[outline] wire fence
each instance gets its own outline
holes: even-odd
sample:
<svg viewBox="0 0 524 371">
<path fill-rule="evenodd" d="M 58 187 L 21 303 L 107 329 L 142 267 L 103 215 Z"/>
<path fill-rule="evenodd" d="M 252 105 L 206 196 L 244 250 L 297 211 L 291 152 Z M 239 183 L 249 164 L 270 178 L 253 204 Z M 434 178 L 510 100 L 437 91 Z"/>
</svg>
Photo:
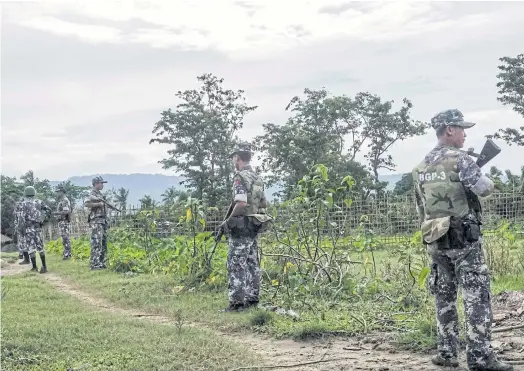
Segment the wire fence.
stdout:
<svg viewBox="0 0 524 371">
<path fill-rule="evenodd" d="M 370 198 L 366 200 L 354 200 L 350 207 L 343 204 L 329 216 L 346 235 L 352 235 L 361 225 L 379 237 L 383 244 L 394 244 L 403 241 L 419 229 L 419 223 L 412 195 L 400 196 L 389 195 L 379 198 Z M 152 209 L 144 209 L 137 207 L 128 207 L 120 213 L 111 211 L 109 215 L 110 226 L 139 232 L 143 227 L 143 216 L 149 213 L 156 226 L 155 231 L 156 237 L 161 238 L 183 233 L 183 220 L 187 212 L 181 204 L 179 207 L 156 207 Z M 524 226 L 524 195 L 520 193 L 495 193 L 489 197 L 481 200 L 483 209 L 483 230 L 486 235 L 496 228 L 502 220 L 517 225 Z M 73 214 L 71 226 L 71 233 L 72 237 L 82 236 L 90 233 L 86 210 L 76 210 Z M 227 205 L 222 208 L 212 208 L 205 211 L 205 231 L 214 231 L 222 221 L 227 209 Z M 268 212 L 276 216 L 275 225 L 279 225 L 293 217 L 296 212 L 284 207 L 278 205 L 269 207 Z M 56 239 L 60 237 L 56 223 L 51 223 L 44 230 L 44 236 L 46 240 Z M 303 215 L 307 216 L 307 211 Z"/>
</svg>

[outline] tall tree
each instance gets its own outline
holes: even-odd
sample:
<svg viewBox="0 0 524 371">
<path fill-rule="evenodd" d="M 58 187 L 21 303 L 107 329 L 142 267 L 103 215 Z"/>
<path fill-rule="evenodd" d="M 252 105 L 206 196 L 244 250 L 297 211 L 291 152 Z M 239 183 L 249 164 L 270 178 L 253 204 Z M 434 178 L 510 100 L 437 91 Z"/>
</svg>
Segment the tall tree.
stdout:
<svg viewBox="0 0 524 371">
<path fill-rule="evenodd" d="M 345 135 L 349 132 L 348 125 L 343 121 L 341 112 L 347 109 L 348 101 L 341 98 L 332 98 L 325 89 L 316 90 L 305 89 L 303 98 L 297 96 L 293 97 L 285 109 L 290 111 L 294 114 L 282 125 L 277 125 L 273 123 L 264 124 L 264 134 L 255 138 L 254 143 L 263 155 L 262 171 L 266 172 L 269 185 L 281 183 L 284 189 L 282 195 L 285 199 L 290 196 L 294 187 L 300 179 L 311 171 L 312 167 L 317 164 L 325 164 L 329 170 L 329 177 L 332 182 L 337 182 L 346 175 L 351 174 L 357 181 L 357 188 L 367 176 L 367 172 L 362 165 L 354 161 L 354 156 L 347 156 L 344 146 L 345 142 Z"/>
<path fill-rule="evenodd" d="M 120 188 L 114 192 L 114 201 L 115 201 L 117 205 L 114 205 L 121 210 L 126 210 L 127 206 L 127 202 L 129 194 L 129 189 L 126 189 L 122 187 Z"/>
<path fill-rule="evenodd" d="M 162 202 L 166 205 L 171 205 L 176 202 L 188 200 L 187 199 L 189 196 L 188 192 L 184 190 L 178 189 L 176 187 L 172 186 L 165 190 L 162 194 Z"/>
<path fill-rule="evenodd" d="M 396 112 L 392 111 L 392 101 L 382 102 L 378 96 L 367 93 L 358 93 L 354 99 L 344 96 L 331 97 L 325 89 L 317 90 L 304 89 L 304 98 L 294 97 L 286 108 L 295 114 L 282 126 L 271 123 L 263 125 L 265 134 L 254 139 L 264 154 L 263 170 L 268 172 L 269 184 L 281 182 L 286 196 L 297 182 L 316 164 L 323 163 L 329 167 L 329 179 L 338 180 L 351 173 L 356 182 L 354 192 L 363 192 L 365 198 L 372 189 L 379 190 L 384 188 L 387 184 L 378 180 L 378 171 L 383 168 L 393 170 L 396 166 L 388 152 L 394 143 L 424 133 L 428 124 L 412 120 L 410 116 L 411 102 L 404 98 L 404 105 Z M 359 163 L 355 159 L 356 155 L 367 145 L 368 151 L 365 155 L 372 175 Z"/>
<path fill-rule="evenodd" d="M 20 176 L 20 180 L 23 182 L 24 186 L 33 186 L 37 193 L 37 197 L 43 200 L 47 203 L 51 202 L 52 203 L 54 199 L 54 192 L 52 187 L 48 179 L 44 179 L 42 180 L 35 176 L 34 172 L 32 170 L 28 170 L 24 175 Z"/>
<path fill-rule="evenodd" d="M 499 97 L 496 98 L 504 105 L 512 106 L 512 109 L 524 117 L 524 54 L 518 54 L 515 58 L 509 57 L 503 57 L 499 59 L 503 64 L 498 66 L 500 73 L 496 75 L 499 80 L 497 83 Z M 498 139 L 503 139 L 509 145 L 514 144 L 518 146 L 524 146 L 524 125 L 519 128 L 504 128 L 492 135 L 488 136 Z"/>
<path fill-rule="evenodd" d="M 215 77 L 211 74 L 204 74 L 197 78 L 202 85 L 199 90 L 178 91 L 176 97 L 184 102 L 178 104 L 175 112 L 170 109 L 161 113 L 161 119 L 155 124 L 152 133 L 156 135 L 149 143 L 159 143 L 173 146 L 167 151 L 168 157 L 160 161 L 164 169 L 172 168 L 177 171 L 181 172 L 185 179 L 182 183 L 188 188 L 194 189 L 198 198 L 204 199 L 208 205 L 214 206 L 226 197 L 231 186 L 233 171 L 229 154 L 237 141 L 236 131 L 243 127 L 244 116 L 258 107 L 246 105 L 243 90 L 234 91 L 223 88 L 223 79 Z"/>
<path fill-rule="evenodd" d="M 139 200 L 140 204 L 140 208 L 146 210 L 151 209 L 155 206 L 155 202 L 154 201 L 150 195 L 145 195 L 140 199 Z"/>
<path fill-rule="evenodd" d="M 395 170 L 396 166 L 392 157 L 389 153 L 391 146 L 398 142 L 406 139 L 424 134 L 428 128 L 428 124 L 423 122 L 412 119 L 410 112 L 413 106 L 409 99 L 404 98 L 402 107 L 397 111 L 392 111 L 394 101 L 382 101 L 379 96 L 365 92 L 357 94 L 353 101 L 353 109 L 352 113 L 355 120 L 353 124 L 356 127 L 361 127 L 361 138 L 358 143 L 362 143 L 367 142 L 368 151 L 365 156 L 368 161 L 368 166 L 373 175 L 375 183 L 378 189 L 382 189 L 387 185 L 379 181 L 379 173 L 379 169 Z"/>
</svg>

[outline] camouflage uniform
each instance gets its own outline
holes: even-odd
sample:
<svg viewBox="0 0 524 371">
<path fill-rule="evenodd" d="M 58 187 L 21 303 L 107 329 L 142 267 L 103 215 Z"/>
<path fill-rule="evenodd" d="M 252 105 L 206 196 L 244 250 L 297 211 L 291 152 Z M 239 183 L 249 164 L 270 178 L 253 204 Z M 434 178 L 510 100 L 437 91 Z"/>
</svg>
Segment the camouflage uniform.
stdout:
<svg viewBox="0 0 524 371">
<path fill-rule="evenodd" d="M 24 261 L 20 264 L 29 264 L 29 258 L 27 254 L 27 259 L 25 258 L 24 253 L 26 250 L 24 246 L 24 242 L 23 237 L 18 231 L 18 224 L 20 219 L 21 207 L 22 202 L 18 202 L 15 204 L 14 213 L 14 233 L 16 237 L 16 244 L 19 254 L 19 259 L 24 259 Z"/>
<path fill-rule="evenodd" d="M 26 197 L 22 202 L 20 208 L 20 217 L 18 223 L 18 227 L 19 233 L 23 236 L 24 246 L 24 253 L 28 253 L 33 266 L 32 270 L 36 272 L 37 268 L 35 251 L 39 253 L 42 264 L 41 274 L 47 272 L 45 253 L 42 235 L 42 231 L 43 219 L 41 213 L 43 210 L 48 217 L 51 211 L 42 201 L 34 199 L 35 191 L 33 187 L 27 187 L 24 192 Z"/>
<path fill-rule="evenodd" d="M 264 187 L 262 180 L 249 164 L 236 173 L 233 179 L 233 202 L 246 202 L 247 204 L 244 215 L 230 217 L 227 222 L 229 231 L 227 265 L 229 290 L 228 294 L 229 302 L 229 308 L 233 310 L 258 304 L 260 287 L 260 269 L 258 255 L 257 238 L 261 228 L 261 224 L 267 222 L 270 218 L 262 213 L 260 205 L 265 202 Z M 243 151 L 239 150 L 232 154 Z"/>
<path fill-rule="evenodd" d="M 494 183 L 484 175 L 471 157 L 455 148 L 443 145 L 439 145 L 428 153 L 422 162 L 413 170 L 412 174 L 415 186 L 416 206 L 422 223 L 421 227 L 424 241 L 431 259 L 431 272 L 428 279 L 431 293 L 435 296 L 438 342 L 438 354 L 433 360 L 434 364 L 458 366 L 457 356 L 458 350 L 458 316 L 456 308 L 457 288 L 461 285 L 466 318 L 467 360 L 470 370 L 512 370 L 507 366 L 497 361 L 490 347 L 492 318 L 489 270 L 482 251 L 481 214 L 478 196 L 487 196 L 493 191 Z M 432 119 L 433 128 L 437 129 L 442 125 L 452 125 L 466 128 L 473 127 L 473 123 L 464 122 L 460 110 L 443 111 Z"/>
<path fill-rule="evenodd" d="M 71 204 L 69 199 L 65 196 L 61 196 L 58 201 L 56 214 L 58 219 L 58 227 L 60 234 L 62 238 L 62 242 L 64 247 L 63 254 L 63 258 L 67 259 L 71 257 L 71 243 L 70 239 L 71 227 Z M 61 188 L 58 188 L 57 191 L 65 191 Z"/>
<path fill-rule="evenodd" d="M 106 205 L 100 206 L 92 206 L 93 203 L 99 202 L 103 197 L 102 192 L 94 188 L 93 188 L 88 199 L 85 204 L 86 207 L 90 208 L 90 212 L 88 220 L 92 229 L 91 240 L 90 265 L 90 269 L 102 269 L 106 268 L 107 238 L 107 233 L 108 225 Z M 100 177 L 95 177 L 92 182 L 93 186 L 97 183 L 108 183 Z"/>
</svg>

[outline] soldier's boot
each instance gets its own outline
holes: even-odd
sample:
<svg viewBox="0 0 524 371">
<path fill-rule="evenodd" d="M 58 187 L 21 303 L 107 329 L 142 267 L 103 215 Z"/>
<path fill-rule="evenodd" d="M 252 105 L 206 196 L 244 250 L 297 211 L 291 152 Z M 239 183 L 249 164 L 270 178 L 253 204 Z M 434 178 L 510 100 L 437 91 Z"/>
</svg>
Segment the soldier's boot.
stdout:
<svg viewBox="0 0 524 371">
<path fill-rule="evenodd" d="M 459 363 L 456 357 L 445 357 L 439 354 L 438 354 L 431 358 L 431 362 L 436 365 L 446 367 L 458 367 Z"/>
<path fill-rule="evenodd" d="M 25 265 L 30 264 L 29 253 L 27 252 L 23 252 L 23 261 L 18 264 L 23 265 Z"/>
<path fill-rule="evenodd" d="M 226 312 L 239 312 L 244 310 L 245 309 L 245 305 L 243 304 L 229 304 L 229 306 L 221 311 Z"/>
<path fill-rule="evenodd" d="M 514 367 L 510 364 L 505 363 L 499 360 L 494 356 L 492 357 L 491 357 L 487 364 L 482 366 L 480 365 L 469 365 L 469 370 L 472 371 L 513 371 Z"/>
<path fill-rule="evenodd" d="M 47 271 L 46 260 L 45 253 L 40 253 L 40 258 L 42 263 L 42 267 L 40 271 L 40 273 L 46 273 Z"/>
<path fill-rule="evenodd" d="M 254 307 L 256 308 L 258 306 L 259 302 L 259 300 L 248 300 L 247 302 L 246 300 L 245 307 L 248 308 Z"/>
<path fill-rule="evenodd" d="M 32 264 L 32 268 L 31 271 L 36 271 L 34 272 L 38 271 L 36 261 L 36 255 L 35 257 L 31 257 L 30 259 Z"/>
</svg>

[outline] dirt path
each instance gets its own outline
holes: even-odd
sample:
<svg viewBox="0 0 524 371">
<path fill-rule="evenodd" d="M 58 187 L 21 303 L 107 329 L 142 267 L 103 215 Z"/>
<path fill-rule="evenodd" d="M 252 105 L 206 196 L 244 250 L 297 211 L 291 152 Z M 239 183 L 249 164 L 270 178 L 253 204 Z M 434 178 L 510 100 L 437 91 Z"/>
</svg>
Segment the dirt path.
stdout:
<svg viewBox="0 0 524 371">
<path fill-rule="evenodd" d="M 243 345 L 249 344 L 252 351 L 261 355 L 266 366 L 279 366 L 271 369 L 284 369 L 308 371 L 321 370 L 413 371 L 418 370 L 441 371 L 446 369 L 431 365 L 429 355 L 399 351 L 389 342 L 384 334 L 362 338 L 347 338 L 333 337 L 322 340 L 302 342 L 290 340 L 277 340 L 248 333 L 236 334 L 224 333 L 206 328 L 220 336 L 225 336 Z M 51 272 L 39 276 L 57 289 L 74 297 L 95 309 L 160 324 L 176 326 L 175 319 L 168 317 L 131 309 L 120 308 L 106 300 L 86 293 L 79 286 L 56 274 Z M 496 327 L 522 324 L 524 317 L 524 293 L 508 293 L 497 296 L 494 300 Z M 524 328 L 494 333 L 493 346 L 502 352 L 501 358 L 511 360 L 524 360 Z M 2 264 L 2 276 L 20 273 L 28 270 L 27 266 L 20 266 L 16 263 L 6 265 Z M 267 369 L 261 365 L 245 365 L 258 367 L 237 369 L 237 370 L 252 369 Z M 515 370 L 524 371 L 524 365 L 515 365 Z M 184 321 L 184 326 L 201 327 L 197 324 L 188 324 Z M 452 370 L 467 371 L 463 366 Z M 462 356 L 461 365 L 465 365 L 465 360 Z M 288 367 L 293 364 L 301 364 L 294 367 Z"/>
</svg>

